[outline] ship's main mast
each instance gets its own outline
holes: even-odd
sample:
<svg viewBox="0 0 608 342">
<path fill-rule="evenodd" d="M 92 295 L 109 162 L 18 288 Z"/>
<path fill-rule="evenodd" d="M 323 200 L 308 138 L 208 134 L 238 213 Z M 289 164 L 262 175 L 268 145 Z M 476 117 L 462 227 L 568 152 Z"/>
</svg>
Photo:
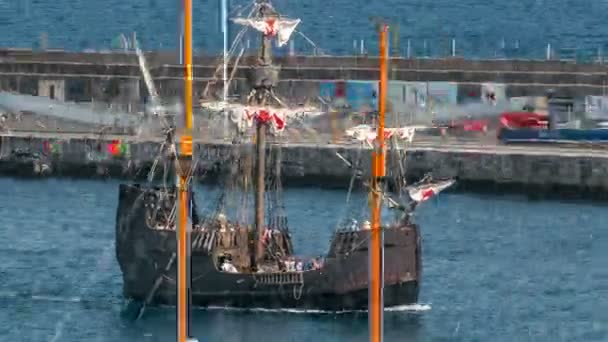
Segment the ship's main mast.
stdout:
<svg viewBox="0 0 608 342">
<path fill-rule="evenodd" d="M 278 79 L 278 69 L 272 65 L 272 41 L 273 33 L 271 28 L 271 24 L 269 24 L 269 29 L 262 34 L 260 47 L 257 64 L 253 71 L 253 84 L 252 90 L 247 100 L 248 105 L 259 107 L 269 104 L 272 97 L 272 91 Z M 261 262 L 264 255 L 264 245 L 262 237 L 264 233 L 264 205 L 265 183 L 266 144 L 267 124 L 263 116 L 270 113 L 258 113 L 258 117 L 255 123 L 256 127 L 256 185 L 255 208 L 255 225 L 257 233 L 255 251 L 255 264 L 257 265 Z M 257 17 L 269 23 L 274 22 L 278 16 L 268 1 L 259 1 Z"/>
<path fill-rule="evenodd" d="M 285 107 L 274 93 L 274 89 L 278 82 L 278 75 L 280 67 L 273 65 L 272 56 L 272 49 L 273 39 L 276 38 L 278 47 L 285 45 L 299 23 L 300 19 L 288 19 L 279 15 L 272 6 L 269 0 L 255 0 L 254 17 L 242 18 L 234 18 L 233 21 L 238 24 L 248 26 L 261 33 L 261 44 L 258 52 L 257 61 L 249 76 L 251 90 L 247 98 L 247 107 L 242 114 L 244 120 L 254 120 L 255 128 L 256 148 L 255 187 L 256 191 L 255 202 L 255 235 L 254 244 L 251 248 L 253 267 L 259 265 L 264 256 L 265 247 L 262 239 L 265 230 L 264 213 L 266 146 L 267 133 L 271 124 L 274 129 L 281 131 L 284 127 L 286 118 L 284 113 L 277 112 L 278 107 Z"/>
</svg>

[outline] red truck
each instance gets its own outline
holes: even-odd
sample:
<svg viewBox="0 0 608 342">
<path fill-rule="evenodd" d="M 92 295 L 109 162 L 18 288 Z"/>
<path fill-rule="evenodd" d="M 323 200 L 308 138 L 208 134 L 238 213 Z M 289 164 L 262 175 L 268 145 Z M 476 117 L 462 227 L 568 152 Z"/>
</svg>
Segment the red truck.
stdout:
<svg viewBox="0 0 608 342">
<path fill-rule="evenodd" d="M 497 117 L 493 118 L 482 118 L 478 119 L 466 118 L 440 123 L 435 123 L 435 127 L 441 128 L 443 132 L 457 135 L 466 132 L 476 132 L 485 133 L 491 129 L 496 129 L 498 135 L 503 128 L 517 129 L 520 128 L 533 128 L 538 129 L 547 128 L 548 122 L 548 116 L 545 114 L 540 114 L 532 112 L 522 111 L 518 112 L 504 112 Z"/>
</svg>

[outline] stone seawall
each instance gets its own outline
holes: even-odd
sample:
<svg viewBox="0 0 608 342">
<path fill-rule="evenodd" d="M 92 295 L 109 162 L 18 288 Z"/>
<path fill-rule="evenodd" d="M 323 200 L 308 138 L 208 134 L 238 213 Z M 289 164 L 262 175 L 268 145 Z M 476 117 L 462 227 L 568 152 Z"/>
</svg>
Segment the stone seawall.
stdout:
<svg viewBox="0 0 608 342">
<path fill-rule="evenodd" d="M 133 107 L 141 103 L 140 96 L 147 94 L 135 54 L 115 53 L 81 53 L 10 50 L 0 50 L 0 90 L 47 97 L 52 93 L 54 98 L 72 101 L 96 101 L 129 104 Z M 550 87 L 560 96 L 602 95 L 608 82 L 608 70 L 605 64 L 579 64 L 561 61 L 501 60 L 467 60 L 460 58 L 432 59 L 416 59 L 392 58 L 390 62 L 390 79 L 398 81 L 446 81 L 458 83 L 462 94 L 479 93 L 480 84 L 487 82 L 506 83 L 506 96 L 543 96 Z M 318 85 L 320 81 L 343 80 L 378 80 L 378 58 L 362 56 L 332 56 L 324 57 L 302 56 L 276 57 L 276 64 L 281 66 L 281 80 L 290 83 L 281 88 L 297 88 L 317 85 L 315 89 L 305 95 L 315 98 L 319 95 Z M 162 98 L 176 97 L 182 85 L 183 69 L 177 62 L 177 55 L 169 53 L 152 52 L 147 54 L 148 66 Z M 195 94 L 199 97 L 208 81 L 212 79 L 220 59 L 216 56 L 195 56 L 193 69 Z M 237 87 L 249 77 L 250 67 L 256 59 L 253 55 L 241 59 L 234 76 L 233 86 Z"/>
<path fill-rule="evenodd" d="M 502 146 L 493 148 L 473 147 L 448 148 L 444 146 L 422 147 L 414 145 L 407 153 L 408 177 L 416 178 L 430 171 L 436 177 L 457 177 L 460 184 L 494 188 L 529 190 L 538 191 L 568 189 L 579 191 L 606 192 L 608 188 L 608 152 L 579 148 L 558 148 L 540 147 L 528 148 Z M 129 156 L 123 159 L 109 157 L 107 150 L 107 141 L 101 141 L 94 137 L 88 138 L 57 139 L 53 138 L 3 136 L 0 150 L 3 164 L 11 163 L 6 160 L 13 148 L 27 148 L 34 152 L 43 152 L 45 141 L 58 143 L 52 161 L 53 175 L 88 177 L 103 176 L 133 178 L 144 178 L 158 153 L 161 141 L 124 141 L 129 147 Z M 336 152 L 353 161 L 361 158 L 365 175 L 370 176 L 370 150 L 361 150 L 356 146 L 338 145 L 293 144 L 282 148 L 282 172 L 287 184 L 303 184 L 338 187 L 346 187 L 353 172 L 336 156 Z M 213 171 L 215 167 L 229 160 L 234 145 L 220 142 L 208 143 L 197 143 L 196 149 L 200 162 L 199 172 Z M 242 146 L 244 150 L 252 146 Z"/>
</svg>

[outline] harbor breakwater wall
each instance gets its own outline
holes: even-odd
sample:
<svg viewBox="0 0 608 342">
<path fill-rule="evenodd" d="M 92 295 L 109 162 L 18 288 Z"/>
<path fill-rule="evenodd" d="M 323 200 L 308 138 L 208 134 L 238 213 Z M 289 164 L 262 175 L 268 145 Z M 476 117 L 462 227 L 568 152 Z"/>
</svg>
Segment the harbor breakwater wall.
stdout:
<svg viewBox="0 0 608 342">
<path fill-rule="evenodd" d="M 452 149 L 445 147 L 413 147 L 407 152 L 407 170 L 409 178 L 417 178 L 430 171 L 436 177 L 457 177 L 460 183 L 472 187 L 505 189 L 521 191 L 558 191 L 565 189 L 579 191 L 606 192 L 608 188 L 608 153 L 591 153 L 584 149 L 558 153 L 554 150 L 527 152 L 503 149 L 499 152 L 485 148 L 473 149 Z M 53 175 L 60 176 L 95 177 L 145 178 L 155 158 L 159 155 L 160 141 L 121 141 L 119 149 L 125 154 L 120 157 L 112 156 L 111 149 L 112 141 L 93 138 L 52 139 L 35 137 L 2 136 L 2 164 L 10 163 L 10 150 L 17 148 L 28 149 L 33 152 L 40 152 L 51 156 Z M 354 146 L 334 145 L 295 144 L 282 147 L 282 176 L 287 184 L 300 184 L 337 187 L 347 187 L 353 172 L 336 154 L 337 152 L 353 162 L 360 158 L 364 176 L 369 176 L 371 151 Z M 230 160 L 235 145 L 222 142 L 199 143 L 195 143 L 195 152 L 199 158 L 198 173 L 207 173 Z M 251 150 L 251 146 L 241 145 L 242 148 Z M 163 175 L 160 170 L 156 175 Z"/>
<path fill-rule="evenodd" d="M 129 108 L 135 108 L 147 94 L 135 54 L 125 53 L 74 53 L 62 51 L 0 50 L 0 90 L 9 91 L 70 101 L 96 101 L 129 104 Z M 608 83 L 608 67 L 603 64 L 580 64 L 562 61 L 502 60 L 466 60 L 461 58 L 423 59 L 391 58 L 388 78 L 394 81 L 423 82 L 453 82 L 458 84 L 458 96 L 461 101 L 472 93 L 479 97 L 482 84 L 492 82 L 506 85 L 506 96 L 543 96 L 550 87 L 557 96 L 577 97 L 603 94 Z M 276 58 L 276 64 L 281 66 L 281 81 L 277 91 L 286 96 L 300 98 L 315 98 L 320 95 L 319 83 L 335 80 L 375 80 L 379 79 L 378 58 L 364 56 L 288 56 Z M 183 84 L 183 68 L 177 64 L 178 56 L 173 53 L 150 52 L 146 54 L 148 67 L 162 98 L 177 97 Z M 220 62 L 218 56 L 195 56 L 193 70 L 195 96 L 200 97 L 208 81 L 212 79 Z M 246 56 L 240 60 L 231 86 L 234 93 L 247 93 L 246 80 L 255 61 L 255 56 Z M 234 65 L 228 65 L 231 71 Z"/>
</svg>

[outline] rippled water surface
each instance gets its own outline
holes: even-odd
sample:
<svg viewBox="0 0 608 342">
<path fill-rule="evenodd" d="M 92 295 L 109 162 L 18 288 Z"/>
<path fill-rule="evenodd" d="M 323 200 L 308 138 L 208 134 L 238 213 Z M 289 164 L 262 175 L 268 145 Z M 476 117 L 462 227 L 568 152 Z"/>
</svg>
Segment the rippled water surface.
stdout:
<svg viewBox="0 0 608 342">
<path fill-rule="evenodd" d="M 386 315 L 386 341 L 606 341 L 608 337 L 608 274 L 606 270 L 608 234 L 605 223 L 607 206 L 585 203 L 531 202 L 519 197 L 483 196 L 447 194 L 420 207 L 417 220 L 423 226 L 424 270 L 420 304 Z M 0 242 L 0 341 L 166 341 L 174 339 L 175 311 L 171 307 L 148 310 L 142 321 L 134 323 L 122 318 L 121 277 L 114 253 L 114 222 L 118 182 L 53 180 L 35 181 L 0 179 Z M 367 341 L 367 319 L 365 314 L 330 315 L 286 312 L 248 312 L 217 310 L 197 310 L 194 319 L 194 331 L 201 341 Z M 285 194 L 297 252 L 320 254 L 328 247 L 328 238 L 345 195 L 344 191 L 311 189 L 288 189 Z M 200 187 L 199 195 L 209 189 Z"/>
</svg>

